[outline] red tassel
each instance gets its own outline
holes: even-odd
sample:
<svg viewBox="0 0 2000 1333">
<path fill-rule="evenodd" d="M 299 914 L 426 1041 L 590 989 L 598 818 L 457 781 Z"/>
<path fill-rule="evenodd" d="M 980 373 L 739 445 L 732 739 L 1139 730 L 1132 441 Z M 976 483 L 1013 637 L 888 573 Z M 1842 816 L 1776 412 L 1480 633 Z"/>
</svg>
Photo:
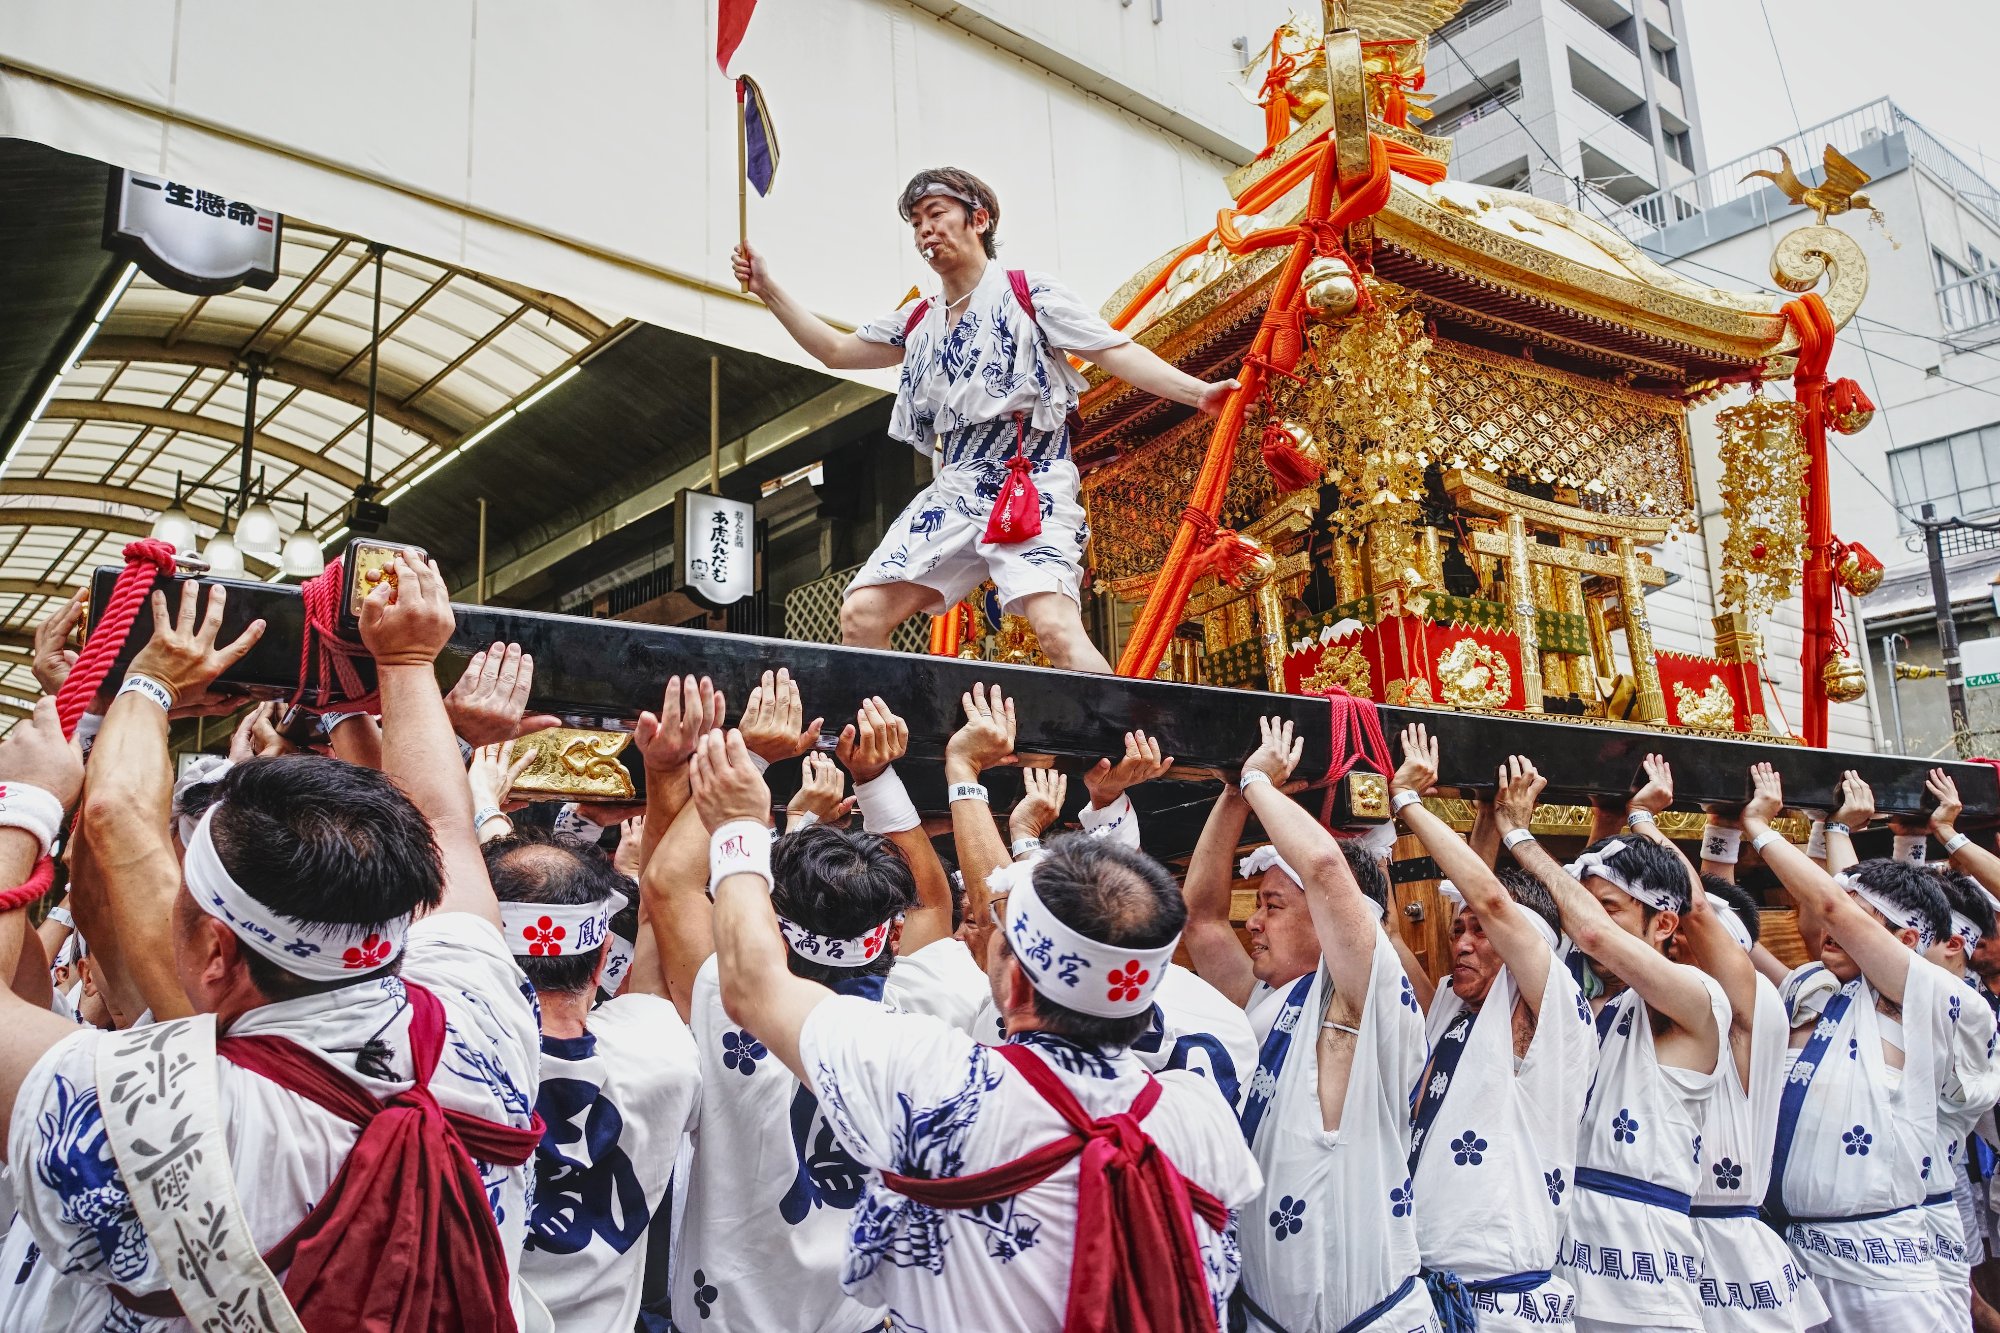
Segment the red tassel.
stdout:
<svg viewBox="0 0 2000 1333">
<path fill-rule="evenodd" d="M 1290 434 L 1275 421 L 1269 421 L 1264 427 L 1261 444 L 1262 458 L 1279 492 L 1286 493 L 1317 485 L 1321 478 L 1321 469 L 1298 450 Z"/>
</svg>

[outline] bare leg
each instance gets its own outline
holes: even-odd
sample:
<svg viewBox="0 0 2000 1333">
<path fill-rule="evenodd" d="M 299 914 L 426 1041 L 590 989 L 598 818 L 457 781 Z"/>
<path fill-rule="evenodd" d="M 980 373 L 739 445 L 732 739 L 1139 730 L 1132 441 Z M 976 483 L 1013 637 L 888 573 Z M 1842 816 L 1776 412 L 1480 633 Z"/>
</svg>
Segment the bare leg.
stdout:
<svg viewBox="0 0 2000 1333">
<path fill-rule="evenodd" d="M 839 610 L 843 645 L 887 650 L 893 631 L 907 619 L 937 604 L 940 595 L 934 590 L 913 582 L 900 582 L 850 589 Z"/>
<path fill-rule="evenodd" d="M 1035 631 L 1043 652 L 1054 666 L 1068 669 L 1109 675 L 1112 667 L 1085 633 L 1078 604 L 1060 592 L 1039 592 L 1022 599 L 1022 610 Z"/>
</svg>

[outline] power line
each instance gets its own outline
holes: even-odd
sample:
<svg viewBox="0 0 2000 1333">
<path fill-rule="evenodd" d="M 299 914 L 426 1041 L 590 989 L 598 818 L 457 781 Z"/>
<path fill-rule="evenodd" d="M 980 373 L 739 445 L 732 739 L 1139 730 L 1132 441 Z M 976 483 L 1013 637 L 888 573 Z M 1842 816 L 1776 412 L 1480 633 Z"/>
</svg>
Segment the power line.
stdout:
<svg viewBox="0 0 2000 1333">
<path fill-rule="evenodd" d="M 1804 134 L 1803 124 L 1790 86 L 1788 74 L 1777 40 L 1766 0 L 1759 0 L 1759 5 L 1786 97 L 1794 118 L 1795 129 L 1802 139 Z"/>
</svg>

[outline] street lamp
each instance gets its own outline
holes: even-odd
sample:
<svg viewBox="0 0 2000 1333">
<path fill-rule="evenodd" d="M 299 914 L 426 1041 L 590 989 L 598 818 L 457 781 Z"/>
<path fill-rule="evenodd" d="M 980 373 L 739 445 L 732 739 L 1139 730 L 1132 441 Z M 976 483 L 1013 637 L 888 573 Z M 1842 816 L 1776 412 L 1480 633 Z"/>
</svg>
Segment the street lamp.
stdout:
<svg viewBox="0 0 2000 1333">
<path fill-rule="evenodd" d="M 153 538 L 167 542 L 179 552 L 186 554 L 193 553 L 199 542 L 199 531 L 192 516 L 184 506 L 182 497 L 183 487 L 182 474 L 177 471 L 174 497 L 171 505 L 156 517 L 149 534 Z"/>
</svg>

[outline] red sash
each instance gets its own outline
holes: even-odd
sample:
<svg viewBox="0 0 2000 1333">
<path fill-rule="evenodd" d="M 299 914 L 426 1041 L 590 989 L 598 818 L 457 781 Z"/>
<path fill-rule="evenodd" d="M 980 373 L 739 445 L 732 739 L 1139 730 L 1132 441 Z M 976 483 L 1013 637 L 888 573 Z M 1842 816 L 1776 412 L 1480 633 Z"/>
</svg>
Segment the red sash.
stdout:
<svg viewBox="0 0 2000 1333">
<path fill-rule="evenodd" d="M 1019 1044 L 993 1047 L 1068 1124 L 1073 1132 L 996 1168 L 952 1179 L 921 1179 L 882 1172 L 884 1183 L 893 1191 L 933 1208 L 965 1211 L 1006 1200 L 1037 1184 L 1079 1156 L 1078 1215 L 1064 1326 L 1066 1333 L 1204 1333 L 1217 1327 L 1191 1219 L 1197 1213 L 1217 1231 L 1228 1225 L 1228 1208 L 1212 1195 L 1185 1179 L 1139 1124 L 1160 1098 L 1160 1085 L 1150 1076 L 1127 1112 L 1099 1120 L 1089 1118 L 1074 1095 L 1042 1060 Z"/>
<path fill-rule="evenodd" d="M 516 1129 L 439 1106 L 428 1085 L 442 1051 L 445 1028 L 442 1004 L 423 987 L 404 982 L 412 1011 L 410 1037 L 415 1074 L 413 1087 L 380 1102 L 316 1054 L 285 1038 L 261 1035 L 218 1039 L 218 1054 L 363 1130 L 320 1201 L 265 1257 L 306 1329 L 317 1333 L 514 1333 L 506 1260 L 498 1229 L 473 1159 L 515 1167 L 531 1161 L 544 1127 L 538 1114 L 528 1129 Z M 171 1291 L 138 1297 L 113 1287 L 121 1304 L 145 1314 L 166 1318 L 182 1313 Z"/>
</svg>

